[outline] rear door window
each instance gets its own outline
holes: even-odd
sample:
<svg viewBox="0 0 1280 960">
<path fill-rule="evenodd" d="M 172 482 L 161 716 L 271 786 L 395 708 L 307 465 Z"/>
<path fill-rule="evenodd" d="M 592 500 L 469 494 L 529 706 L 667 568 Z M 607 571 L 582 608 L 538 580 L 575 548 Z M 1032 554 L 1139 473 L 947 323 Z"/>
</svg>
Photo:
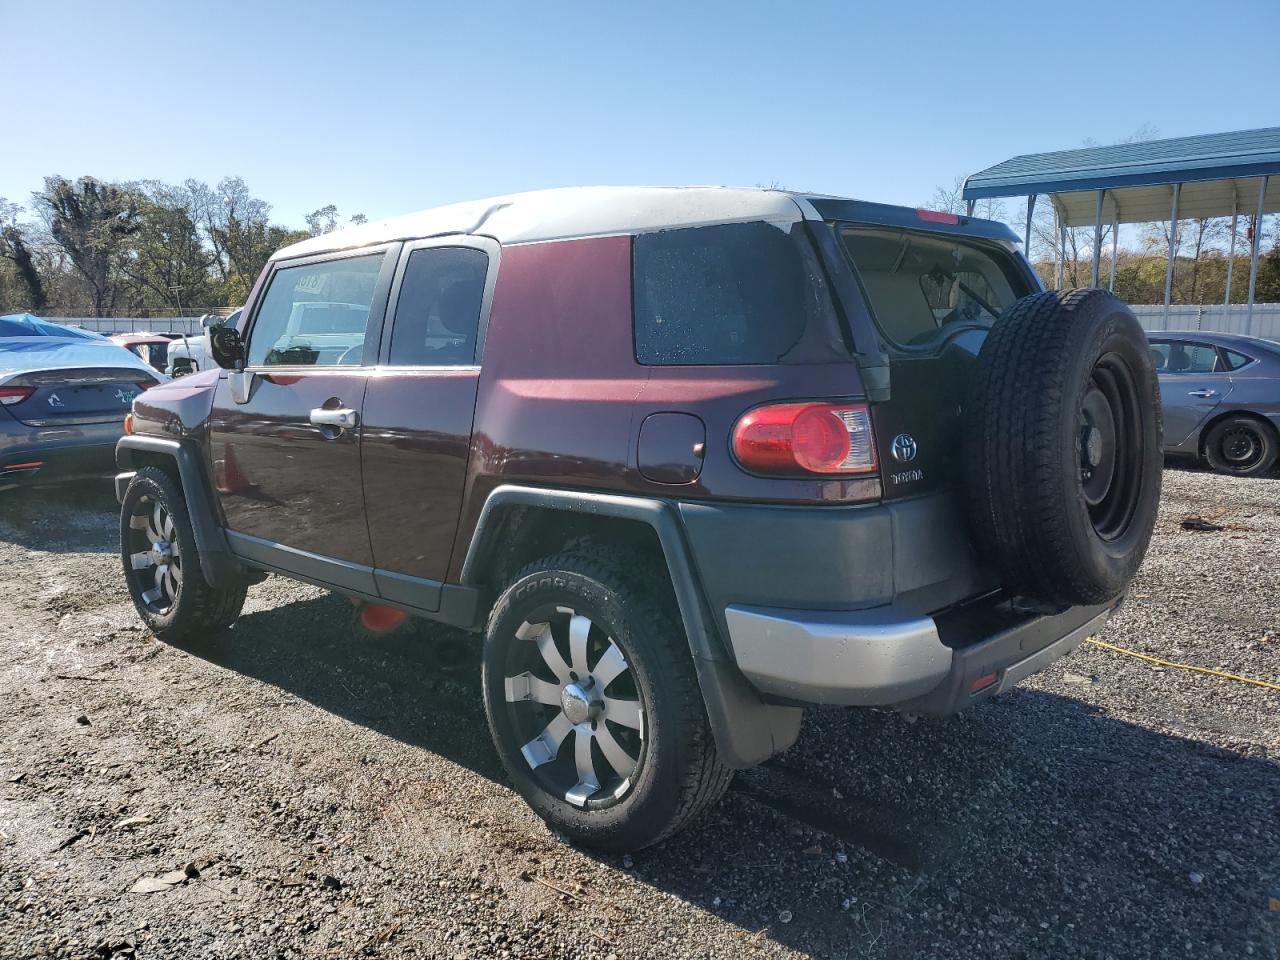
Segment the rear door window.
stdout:
<svg viewBox="0 0 1280 960">
<path fill-rule="evenodd" d="M 489 258 L 482 250 L 466 247 L 431 247 L 412 251 L 406 264 L 394 317 L 389 363 L 396 366 L 438 366 L 475 364 L 478 328 Z"/>
<path fill-rule="evenodd" d="M 304 365 L 360 365 L 363 361 L 363 348 L 373 295 L 385 254 L 380 253 L 337 259 L 276 269 L 249 334 L 248 361 L 249 366 Z"/>
<path fill-rule="evenodd" d="M 1202 374 L 1224 371 L 1216 348 L 1208 344 L 1183 341 L 1159 341 L 1150 343 L 1152 359 L 1158 373 L 1185 374 Z"/>
<path fill-rule="evenodd" d="M 913 230 L 850 225 L 840 229 L 842 240 L 861 282 L 877 324 L 888 339 L 902 347 L 925 347 L 950 329 L 966 326 L 989 327 L 1008 305 L 1033 291 L 1030 281 L 1018 267 L 1013 256 L 1002 248 L 961 238 Z"/>
<path fill-rule="evenodd" d="M 633 281 L 636 355 L 639 363 L 659 365 L 766 364 L 784 359 L 803 338 L 806 330 L 818 315 L 832 308 L 810 244 L 797 227 L 760 221 L 660 231 L 635 236 L 633 246 Z"/>
</svg>

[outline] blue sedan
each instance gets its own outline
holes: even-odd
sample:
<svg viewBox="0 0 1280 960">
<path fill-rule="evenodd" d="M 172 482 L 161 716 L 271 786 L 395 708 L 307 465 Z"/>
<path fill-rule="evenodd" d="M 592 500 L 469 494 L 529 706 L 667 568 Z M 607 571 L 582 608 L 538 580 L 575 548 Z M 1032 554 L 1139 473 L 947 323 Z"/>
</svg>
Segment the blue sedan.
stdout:
<svg viewBox="0 0 1280 960">
<path fill-rule="evenodd" d="M 19 318 L 5 317 L 0 318 L 0 491 L 25 484 L 109 475 L 114 472 L 114 448 L 123 431 L 123 421 L 135 397 L 163 377 L 136 355 L 102 337 L 43 321 L 33 325 Z"/>
<path fill-rule="evenodd" d="M 1148 336 L 1160 386 L 1164 418 L 1164 442 L 1166 454 L 1196 457 L 1220 472 L 1237 476 L 1258 476 L 1273 468 L 1280 450 L 1280 343 L 1230 333 L 1194 332 L 1150 332 Z"/>
</svg>

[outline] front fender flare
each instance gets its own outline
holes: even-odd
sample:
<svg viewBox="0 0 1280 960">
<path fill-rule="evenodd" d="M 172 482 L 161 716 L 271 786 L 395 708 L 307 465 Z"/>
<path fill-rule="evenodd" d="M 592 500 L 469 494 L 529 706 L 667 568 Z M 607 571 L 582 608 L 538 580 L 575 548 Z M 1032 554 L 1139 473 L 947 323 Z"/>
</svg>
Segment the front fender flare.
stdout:
<svg viewBox="0 0 1280 960">
<path fill-rule="evenodd" d="M 199 446 L 194 441 L 135 434 L 121 437 L 116 446 L 116 463 L 122 471 L 136 471 L 140 465 L 140 454 L 149 459 L 157 456 L 170 458 L 174 462 L 183 491 L 204 578 L 214 589 L 229 589 L 241 584 L 248 578 L 248 572 L 229 550 L 225 534 L 217 516 L 213 491 Z M 120 480 L 118 476 L 117 489 L 122 492 Z"/>
</svg>

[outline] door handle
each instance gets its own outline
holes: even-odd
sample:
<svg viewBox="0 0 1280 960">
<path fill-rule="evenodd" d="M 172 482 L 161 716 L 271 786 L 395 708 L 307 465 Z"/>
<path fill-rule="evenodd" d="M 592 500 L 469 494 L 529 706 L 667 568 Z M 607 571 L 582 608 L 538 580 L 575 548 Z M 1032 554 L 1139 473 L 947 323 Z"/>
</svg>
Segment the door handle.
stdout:
<svg viewBox="0 0 1280 960">
<path fill-rule="evenodd" d="M 320 426 L 329 426 L 344 429 L 355 428 L 359 423 L 359 416 L 356 410 L 348 408 L 341 408 L 331 409 L 322 407 L 310 410 L 310 424 Z"/>
<path fill-rule="evenodd" d="M 1218 395 L 1218 391 L 1211 389 L 1200 389 L 1196 390 L 1188 391 L 1188 396 L 1204 398 L 1210 398 Z"/>
</svg>

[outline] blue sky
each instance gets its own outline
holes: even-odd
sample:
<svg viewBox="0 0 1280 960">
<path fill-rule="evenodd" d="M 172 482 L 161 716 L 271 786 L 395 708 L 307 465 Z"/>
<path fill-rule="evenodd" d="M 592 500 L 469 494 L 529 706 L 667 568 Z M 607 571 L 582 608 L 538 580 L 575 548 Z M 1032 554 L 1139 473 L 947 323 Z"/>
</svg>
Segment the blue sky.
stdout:
<svg viewBox="0 0 1280 960">
<path fill-rule="evenodd" d="M 1118 140 L 1147 124 L 1169 137 L 1280 124 L 1273 59 L 1264 53 L 1280 34 L 1280 3 L 1270 0 L 1219 3 L 1143 0 L 1059 4 L 958 2 L 834 3 L 526 3 L 256 2 L 0 2 L 5 77 L 0 195 L 24 203 L 46 174 L 124 179 L 243 176 L 281 222 L 301 227 L 304 214 L 327 203 L 375 217 L 514 190 L 574 184 L 775 183 L 887 202 L 922 204 L 939 184 L 1013 155 Z"/>
</svg>

